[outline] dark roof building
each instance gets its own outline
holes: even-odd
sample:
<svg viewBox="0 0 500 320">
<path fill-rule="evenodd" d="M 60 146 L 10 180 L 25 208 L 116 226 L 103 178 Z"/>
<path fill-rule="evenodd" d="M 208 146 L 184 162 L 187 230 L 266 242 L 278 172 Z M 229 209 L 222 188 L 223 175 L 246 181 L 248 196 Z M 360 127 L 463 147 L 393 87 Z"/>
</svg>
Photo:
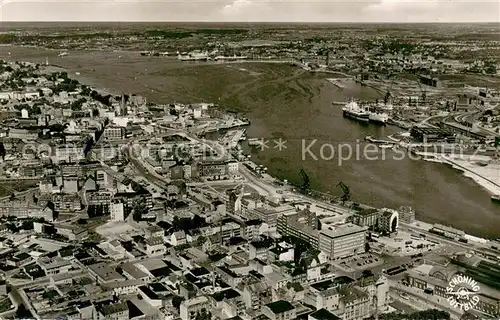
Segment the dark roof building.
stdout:
<svg viewBox="0 0 500 320">
<path fill-rule="evenodd" d="M 284 300 L 280 300 L 273 302 L 266 305 L 266 307 L 270 309 L 273 313 L 278 314 L 286 312 L 294 309 L 293 305 L 289 302 Z"/>
<path fill-rule="evenodd" d="M 309 317 L 312 320 L 339 320 L 343 319 L 339 317 L 327 310 L 323 308 L 324 309 L 320 309 L 310 314 Z"/>
</svg>

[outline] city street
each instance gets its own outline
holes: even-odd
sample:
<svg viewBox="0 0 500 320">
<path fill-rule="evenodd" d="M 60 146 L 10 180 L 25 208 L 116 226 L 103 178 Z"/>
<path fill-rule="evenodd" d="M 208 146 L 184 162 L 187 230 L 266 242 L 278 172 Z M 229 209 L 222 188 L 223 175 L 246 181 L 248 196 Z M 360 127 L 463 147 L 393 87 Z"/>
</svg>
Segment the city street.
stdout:
<svg viewBox="0 0 500 320">
<path fill-rule="evenodd" d="M 450 306 L 450 305 L 446 299 L 423 293 L 423 291 L 415 288 L 408 287 L 398 283 L 392 283 L 391 286 L 390 295 L 393 299 L 398 300 L 411 306 L 419 310 L 423 310 L 435 308 L 435 309 L 444 310 L 448 311 L 453 319 L 459 319 L 463 312 Z M 402 298 L 404 297 L 408 299 Z"/>
</svg>

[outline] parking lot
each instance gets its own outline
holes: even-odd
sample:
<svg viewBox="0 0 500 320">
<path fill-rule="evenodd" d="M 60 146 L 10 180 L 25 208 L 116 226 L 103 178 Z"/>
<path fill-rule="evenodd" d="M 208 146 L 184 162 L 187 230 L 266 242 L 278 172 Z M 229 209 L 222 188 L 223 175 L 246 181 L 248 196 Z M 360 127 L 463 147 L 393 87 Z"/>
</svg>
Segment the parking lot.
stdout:
<svg viewBox="0 0 500 320">
<path fill-rule="evenodd" d="M 406 256 L 410 256 L 434 250 L 440 247 L 440 244 L 436 243 L 435 241 L 426 239 L 425 237 L 415 233 L 411 233 L 403 231 L 398 231 L 397 235 L 392 237 L 381 237 L 375 240 L 379 243 L 381 243 L 385 245 L 386 252 L 391 255 Z"/>
<path fill-rule="evenodd" d="M 369 253 L 364 253 L 357 256 L 353 257 L 346 258 L 341 260 L 337 263 L 341 269 L 343 269 L 347 272 L 353 272 L 361 270 L 369 269 L 380 265 L 384 262 L 382 258 L 375 254 Z"/>
</svg>

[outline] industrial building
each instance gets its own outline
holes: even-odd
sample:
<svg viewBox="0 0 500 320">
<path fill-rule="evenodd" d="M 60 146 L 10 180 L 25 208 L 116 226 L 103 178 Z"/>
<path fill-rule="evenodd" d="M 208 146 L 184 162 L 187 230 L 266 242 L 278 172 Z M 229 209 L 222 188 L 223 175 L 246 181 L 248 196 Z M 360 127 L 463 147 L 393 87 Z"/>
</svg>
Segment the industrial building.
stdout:
<svg viewBox="0 0 500 320">
<path fill-rule="evenodd" d="M 350 223 L 339 226 L 328 225 L 324 225 L 322 229 L 318 229 L 318 221 L 315 213 L 304 210 L 303 211 L 284 215 L 279 218 L 277 224 L 277 231 L 284 236 L 292 236 L 303 240 L 309 243 L 315 248 L 320 250 L 326 254 L 329 260 L 335 260 L 351 256 L 364 251 L 366 239 L 366 232 L 367 228 Z"/>
<path fill-rule="evenodd" d="M 439 128 L 435 128 L 425 127 L 413 126 L 410 132 L 412 138 L 424 143 L 428 143 L 442 141 L 450 141 L 455 139 L 452 133 L 444 129 Z"/>
</svg>

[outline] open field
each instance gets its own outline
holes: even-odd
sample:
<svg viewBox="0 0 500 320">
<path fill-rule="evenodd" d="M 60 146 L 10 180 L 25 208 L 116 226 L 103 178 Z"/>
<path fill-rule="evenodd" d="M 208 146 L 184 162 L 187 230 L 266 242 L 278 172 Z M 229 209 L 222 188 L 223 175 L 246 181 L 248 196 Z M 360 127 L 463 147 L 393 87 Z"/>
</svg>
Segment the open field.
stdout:
<svg viewBox="0 0 500 320">
<path fill-rule="evenodd" d="M 37 183 L 30 182 L 14 181 L 15 182 L 9 181 L 1 181 L 0 184 L 0 198 L 12 195 L 15 192 L 21 192 L 37 186 Z"/>
</svg>

